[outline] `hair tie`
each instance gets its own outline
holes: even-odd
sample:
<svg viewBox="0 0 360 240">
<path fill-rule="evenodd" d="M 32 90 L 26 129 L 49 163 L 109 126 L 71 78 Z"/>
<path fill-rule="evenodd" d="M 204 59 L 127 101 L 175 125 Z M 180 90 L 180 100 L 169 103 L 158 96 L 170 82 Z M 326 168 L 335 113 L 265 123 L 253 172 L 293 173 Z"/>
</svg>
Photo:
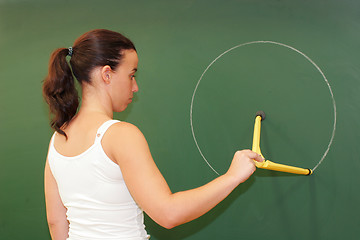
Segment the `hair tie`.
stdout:
<svg viewBox="0 0 360 240">
<path fill-rule="evenodd" d="M 68 56 L 70 56 L 70 58 L 73 54 L 73 49 L 74 48 L 70 47 L 68 49 Z"/>
</svg>

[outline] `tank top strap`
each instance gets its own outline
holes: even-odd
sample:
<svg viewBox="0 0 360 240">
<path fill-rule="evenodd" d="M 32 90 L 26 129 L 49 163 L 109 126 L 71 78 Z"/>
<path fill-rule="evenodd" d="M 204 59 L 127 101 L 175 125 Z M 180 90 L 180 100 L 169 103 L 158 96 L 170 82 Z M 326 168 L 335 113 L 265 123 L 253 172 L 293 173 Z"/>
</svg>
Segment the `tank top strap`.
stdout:
<svg viewBox="0 0 360 240">
<path fill-rule="evenodd" d="M 54 140 L 55 136 L 57 133 L 55 130 L 51 138 L 50 143 L 50 149 L 54 148 Z"/>
<path fill-rule="evenodd" d="M 109 120 L 107 121 L 101 125 L 97 131 L 95 142 L 96 143 L 101 142 L 102 139 L 104 135 L 110 126 L 114 124 L 114 123 L 121 122 L 118 120 Z"/>
</svg>

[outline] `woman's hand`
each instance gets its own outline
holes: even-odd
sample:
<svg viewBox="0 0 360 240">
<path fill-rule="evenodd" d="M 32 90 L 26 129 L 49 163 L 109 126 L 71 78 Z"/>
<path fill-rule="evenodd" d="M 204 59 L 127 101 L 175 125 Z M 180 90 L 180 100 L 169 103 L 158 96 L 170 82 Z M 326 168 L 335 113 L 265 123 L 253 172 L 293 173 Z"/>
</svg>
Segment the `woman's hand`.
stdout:
<svg viewBox="0 0 360 240">
<path fill-rule="evenodd" d="M 234 155 L 232 162 L 226 174 L 236 179 L 237 183 L 239 184 L 245 181 L 253 174 L 256 169 L 255 163 L 254 160 L 260 162 L 264 161 L 264 160 L 261 155 L 258 154 L 250 150 L 243 150 L 241 151 L 237 151 Z"/>
</svg>

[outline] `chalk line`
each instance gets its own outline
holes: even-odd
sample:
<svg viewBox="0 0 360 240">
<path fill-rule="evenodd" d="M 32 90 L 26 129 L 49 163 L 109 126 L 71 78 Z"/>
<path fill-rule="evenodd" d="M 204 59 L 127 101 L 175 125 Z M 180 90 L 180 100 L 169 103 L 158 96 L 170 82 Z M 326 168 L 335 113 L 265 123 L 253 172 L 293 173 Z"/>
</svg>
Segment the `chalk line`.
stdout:
<svg viewBox="0 0 360 240">
<path fill-rule="evenodd" d="M 237 45 L 227 50 L 222 53 L 211 62 L 206 68 L 200 77 L 196 85 L 192 96 L 190 108 L 190 124 L 193 138 L 197 148 L 200 154 L 208 166 L 218 175 L 220 175 L 212 166 L 206 158 L 202 152 L 199 146 L 194 132 L 192 116 L 193 112 L 193 105 L 197 89 L 203 77 L 210 67 L 219 59 L 224 55 L 229 52 L 237 48 L 248 45 L 253 44 L 273 44 L 285 47 L 294 51 L 298 53 L 307 59 L 318 71 L 322 76 L 324 80 L 328 87 L 331 96 L 333 108 L 334 120 L 332 134 L 326 150 L 320 160 L 313 169 L 313 173 L 323 161 L 327 155 L 333 142 L 335 135 L 337 118 L 337 114 L 335 98 L 330 85 L 326 77 L 323 72 L 317 64 L 305 54 L 297 49 L 288 45 L 282 43 L 271 41 L 253 41 Z"/>
</svg>

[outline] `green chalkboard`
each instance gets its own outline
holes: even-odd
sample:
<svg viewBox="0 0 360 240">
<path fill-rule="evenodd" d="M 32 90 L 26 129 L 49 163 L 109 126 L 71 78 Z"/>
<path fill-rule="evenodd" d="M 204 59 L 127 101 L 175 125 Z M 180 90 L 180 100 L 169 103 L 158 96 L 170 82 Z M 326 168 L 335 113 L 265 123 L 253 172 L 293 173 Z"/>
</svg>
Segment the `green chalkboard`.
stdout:
<svg viewBox="0 0 360 240">
<path fill-rule="evenodd" d="M 133 103 L 125 112 L 114 115 L 118 119 L 130 122 L 138 126 L 146 136 L 156 163 L 174 192 L 200 186 L 226 171 L 236 149 L 251 148 L 255 113 L 259 110 L 266 111 L 266 120 L 262 122 L 261 148 L 265 157 L 276 162 L 308 168 L 312 168 L 319 163 L 329 145 L 335 125 L 335 136 L 325 159 L 311 176 L 300 176 L 258 169 L 247 182 L 239 186 L 227 199 L 201 218 L 170 230 L 163 229 L 146 216 L 145 222 L 152 239 L 351 239 L 356 239 L 360 233 L 359 149 L 360 131 L 360 67 L 358 54 L 360 50 L 360 2 L 352 0 L 297 0 L 291 1 L 279 0 L 197 1 L 193 0 L 173 1 L 27 1 L 0 0 L 0 239 L 50 239 L 46 221 L 43 188 L 43 172 L 49 139 L 52 133 L 48 123 L 48 111 L 41 94 L 42 79 L 46 76 L 49 55 L 56 47 L 69 47 L 79 35 L 91 29 L 105 28 L 121 32 L 134 41 L 140 58 L 138 78 L 139 90 Z M 334 106 L 329 87 L 324 78 L 328 79 L 336 104 L 336 126 Z M 190 105 L 193 114 L 190 120 Z"/>
</svg>

